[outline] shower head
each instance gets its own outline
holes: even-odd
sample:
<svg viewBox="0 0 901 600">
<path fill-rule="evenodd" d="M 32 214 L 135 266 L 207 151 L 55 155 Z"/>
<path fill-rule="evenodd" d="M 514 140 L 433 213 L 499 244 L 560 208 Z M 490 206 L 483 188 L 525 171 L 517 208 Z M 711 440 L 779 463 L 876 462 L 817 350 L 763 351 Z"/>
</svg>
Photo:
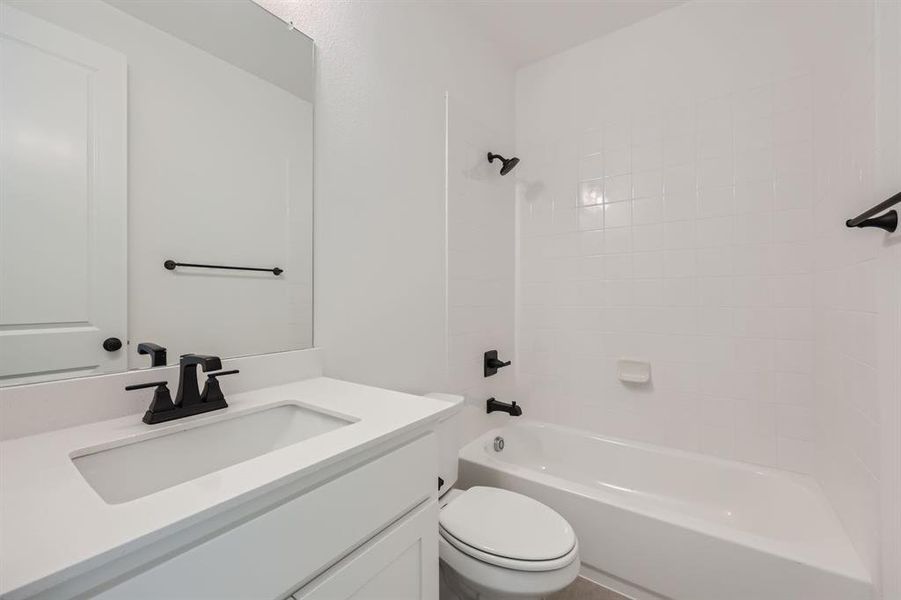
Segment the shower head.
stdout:
<svg viewBox="0 0 901 600">
<path fill-rule="evenodd" d="M 496 159 L 500 159 L 502 163 L 502 167 L 500 171 L 500 175 L 506 175 L 519 163 L 520 159 L 516 157 L 513 157 L 509 159 L 506 159 L 500 155 L 489 152 L 487 156 L 490 163 L 492 163 Z"/>
</svg>

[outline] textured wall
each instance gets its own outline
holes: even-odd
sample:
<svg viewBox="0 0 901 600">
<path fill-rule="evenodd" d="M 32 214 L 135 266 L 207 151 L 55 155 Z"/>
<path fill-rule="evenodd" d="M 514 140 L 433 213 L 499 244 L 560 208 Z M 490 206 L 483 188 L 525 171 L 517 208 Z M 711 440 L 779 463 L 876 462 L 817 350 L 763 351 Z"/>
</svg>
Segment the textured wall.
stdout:
<svg viewBox="0 0 901 600">
<path fill-rule="evenodd" d="M 443 390 L 450 384 L 447 369 L 447 309 L 445 155 L 445 91 L 480 108 L 481 117 L 512 141 L 513 70 L 483 42 L 469 36 L 448 7 L 437 3 L 345 2 L 306 2 L 263 0 L 259 3 L 293 22 L 315 40 L 317 49 L 315 128 L 315 343 L 325 350 L 327 374 L 347 379 L 413 392 Z"/>
</svg>

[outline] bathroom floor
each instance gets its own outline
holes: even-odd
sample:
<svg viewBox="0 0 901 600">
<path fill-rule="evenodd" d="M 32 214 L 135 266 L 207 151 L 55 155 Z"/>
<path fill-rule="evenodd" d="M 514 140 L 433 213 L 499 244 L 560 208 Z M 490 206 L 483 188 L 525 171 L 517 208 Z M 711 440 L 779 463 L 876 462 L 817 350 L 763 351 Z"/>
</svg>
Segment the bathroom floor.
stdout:
<svg viewBox="0 0 901 600">
<path fill-rule="evenodd" d="M 602 587 L 587 579 L 579 576 L 571 585 L 557 593 L 549 597 L 548 600 L 628 600 L 628 598 L 617 593 Z"/>
</svg>

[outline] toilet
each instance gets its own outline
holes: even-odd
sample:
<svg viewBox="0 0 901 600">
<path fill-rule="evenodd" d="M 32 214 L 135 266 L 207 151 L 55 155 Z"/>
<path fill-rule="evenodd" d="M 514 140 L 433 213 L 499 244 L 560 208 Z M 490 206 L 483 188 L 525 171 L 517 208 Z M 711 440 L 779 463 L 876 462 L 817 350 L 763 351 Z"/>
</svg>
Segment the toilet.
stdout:
<svg viewBox="0 0 901 600">
<path fill-rule="evenodd" d="M 551 508 L 527 496 L 499 488 L 480 486 L 463 491 L 454 488 L 458 475 L 458 454 L 462 429 L 462 396 L 432 393 L 428 397 L 456 404 L 457 410 L 438 424 L 436 430 L 439 448 L 439 526 L 440 600 L 468 600 L 539 599 L 561 590 L 576 579 L 580 568 L 578 541 L 572 528 L 564 518 Z"/>
</svg>

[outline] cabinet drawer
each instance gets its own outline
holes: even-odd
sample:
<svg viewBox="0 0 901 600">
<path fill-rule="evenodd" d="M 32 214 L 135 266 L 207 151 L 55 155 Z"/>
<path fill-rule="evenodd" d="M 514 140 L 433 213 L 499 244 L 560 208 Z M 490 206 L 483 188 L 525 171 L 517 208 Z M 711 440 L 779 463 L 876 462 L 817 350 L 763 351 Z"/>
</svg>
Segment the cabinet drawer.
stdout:
<svg viewBox="0 0 901 600">
<path fill-rule="evenodd" d="M 378 458 L 270 510 L 96 595 L 103 600 L 173 599 L 256 600 L 282 598 L 373 536 L 433 493 L 436 455 L 434 435 L 430 434 Z"/>
<path fill-rule="evenodd" d="M 434 600 L 438 598 L 438 506 L 436 501 L 431 500 L 344 559 L 318 578 L 293 594 L 294 600 L 349 600 L 353 599 Z"/>
</svg>

